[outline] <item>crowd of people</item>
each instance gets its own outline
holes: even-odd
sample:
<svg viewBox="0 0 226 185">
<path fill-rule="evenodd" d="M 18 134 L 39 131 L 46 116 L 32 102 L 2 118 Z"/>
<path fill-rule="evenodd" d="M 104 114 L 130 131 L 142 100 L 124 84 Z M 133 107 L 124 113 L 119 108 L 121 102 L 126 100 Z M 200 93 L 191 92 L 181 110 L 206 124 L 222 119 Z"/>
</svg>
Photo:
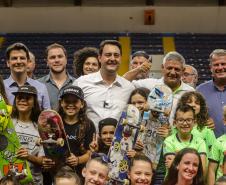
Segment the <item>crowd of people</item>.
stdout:
<svg viewBox="0 0 226 185">
<path fill-rule="evenodd" d="M 198 86 L 198 72 L 193 66 L 187 65 L 183 56 L 175 51 L 169 52 L 164 56 L 162 64 L 162 75 L 161 79 L 149 78 L 151 67 L 152 57 L 144 51 L 136 51 L 131 58 L 131 69 L 122 76 L 117 74 L 122 58 L 122 48 L 120 42 L 113 40 L 103 40 L 98 48 L 86 47 L 74 53 L 74 77 L 66 71 L 67 59 L 67 52 L 63 45 L 55 43 L 46 47 L 46 62 L 50 73 L 38 79 L 34 76 L 35 62 L 35 57 L 23 43 L 14 43 L 5 50 L 7 65 L 10 71 L 10 76 L 6 79 L 0 78 L 0 84 L 1 96 L 7 104 L 12 106 L 12 112 L 11 117 L 17 134 L 22 146 L 17 153 L 18 158 L 26 159 L 29 163 L 35 185 L 67 185 L 94 184 L 98 185 L 113 184 L 108 175 L 110 170 L 108 153 L 113 139 L 116 127 L 122 112 L 129 103 L 137 107 L 142 116 L 148 109 L 148 95 L 156 85 L 164 85 L 171 89 L 173 100 L 171 112 L 165 113 L 168 119 L 160 125 L 150 125 L 156 129 L 156 137 L 161 138 L 162 143 L 161 154 L 156 162 L 153 149 L 147 145 L 155 144 L 156 140 L 148 141 L 144 140 L 137 140 L 135 147 L 125 152 L 130 160 L 127 176 L 128 182 L 132 185 L 145 184 L 162 185 L 221 185 L 226 184 L 226 72 L 226 49 L 216 49 L 210 55 L 210 69 L 213 79 Z M 45 156 L 43 145 L 37 145 L 37 141 L 40 137 L 37 127 L 38 118 L 41 111 L 47 109 L 57 110 L 63 121 L 71 152 L 63 161 L 62 165 L 57 165 L 55 161 Z M 0 184 L 19 184 L 16 178 L 10 173 L 0 179 Z M 155 117 L 156 112 L 151 110 L 150 123 L 151 116 Z"/>
</svg>

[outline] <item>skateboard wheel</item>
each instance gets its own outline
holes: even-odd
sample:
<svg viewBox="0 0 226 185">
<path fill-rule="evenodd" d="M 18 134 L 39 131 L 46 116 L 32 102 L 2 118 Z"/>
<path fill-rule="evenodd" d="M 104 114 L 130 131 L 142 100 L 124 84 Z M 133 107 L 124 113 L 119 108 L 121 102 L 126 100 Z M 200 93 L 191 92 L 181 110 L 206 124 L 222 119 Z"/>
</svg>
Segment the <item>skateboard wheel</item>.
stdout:
<svg viewBox="0 0 226 185">
<path fill-rule="evenodd" d="M 142 124 L 140 127 L 140 132 L 144 132 L 145 128 L 144 124 L 143 126 Z"/>
<path fill-rule="evenodd" d="M 123 125 L 127 125 L 128 123 L 127 119 L 123 119 L 122 124 Z"/>
<path fill-rule="evenodd" d="M 40 138 L 39 137 L 36 141 L 36 145 L 40 146 L 42 143 L 42 139 Z"/>
<path fill-rule="evenodd" d="M 131 182 L 127 179 L 124 179 L 124 183 L 122 184 L 127 185 L 131 184 L 129 183 Z"/>
<path fill-rule="evenodd" d="M 60 138 L 58 138 L 56 142 L 56 144 L 62 147 L 64 146 L 64 139 Z"/>
</svg>

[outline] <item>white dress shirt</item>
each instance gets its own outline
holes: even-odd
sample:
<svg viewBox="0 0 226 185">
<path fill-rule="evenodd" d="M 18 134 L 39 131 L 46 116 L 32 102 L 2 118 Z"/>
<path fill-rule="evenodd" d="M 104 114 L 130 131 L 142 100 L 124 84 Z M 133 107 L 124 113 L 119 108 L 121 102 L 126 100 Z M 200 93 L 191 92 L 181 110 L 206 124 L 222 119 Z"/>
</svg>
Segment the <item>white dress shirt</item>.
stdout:
<svg viewBox="0 0 226 185">
<path fill-rule="evenodd" d="M 84 92 L 85 100 L 87 103 L 87 114 L 88 118 L 92 120 L 94 123 L 96 127 L 96 128 L 98 132 L 98 124 L 100 120 L 110 117 L 119 120 L 121 113 L 126 106 L 128 102 L 129 97 L 134 87 L 131 82 L 117 75 L 117 76 L 114 82 L 110 85 L 107 84 L 103 79 L 100 73 L 100 71 L 98 71 L 98 72 L 83 76 L 82 76 L 74 81 L 73 85 L 79 86 L 83 91 Z"/>
</svg>

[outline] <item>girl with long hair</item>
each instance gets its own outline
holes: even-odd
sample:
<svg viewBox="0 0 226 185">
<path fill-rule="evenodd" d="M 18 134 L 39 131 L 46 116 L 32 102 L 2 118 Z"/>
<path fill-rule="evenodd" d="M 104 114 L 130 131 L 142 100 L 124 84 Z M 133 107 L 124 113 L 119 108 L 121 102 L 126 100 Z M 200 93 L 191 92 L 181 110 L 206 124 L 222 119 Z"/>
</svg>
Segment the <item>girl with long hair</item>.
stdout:
<svg viewBox="0 0 226 185">
<path fill-rule="evenodd" d="M 213 130 L 212 130 L 206 126 L 206 124 L 208 121 L 209 116 L 208 115 L 208 111 L 205 99 L 204 98 L 200 93 L 195 91 L 190 91 L 192 92 L 187 92 L 182 95 L 180 100 L 179 100 L 178 104 L 186 104 L 190 106 L 194 109 L 195 113 L 195 124 L 191 133 L 197 136 L 202 138 L 205 142 L 207 147 L 207 154 L 209 154 L 211 148 L 214 143 L 215 143 L 216 139 Z"/>
<path fill-rule="evenodd" d="M 19 87 L 18 91 L 13 93 L 15 96 L 13 108 L 11 117 L 15 127 L 16 132 L 19 138 L 20 142 L 22 146 L 19 150 L 17 154 L 18 158 L 23 158 L 29 161 L 30 163 L 31 172 L 33 177 L 34 183 L 38 185 L 42 185 L 43 183 L 42 175 L 41 171 L 41 167 L 44 154 L 43 147 L 36 144 L 40 137 L 37 127 L 37 123 L 38 117 L 40 113 L 40 109 L 37 97 L 37 91 L 35 87 L 28 85 L 24 85 Z"/>
<path fill-rule="evenodd" d="M 86 103 L 84 99 L 84 95 L 82 89 L 76 86 L 67 86 L 63 91 L 60 97 L 59 106 L 59 111 L 58 111 L 62 118 L 64 125 L 65 130 L 69 143 L 72 152 L 70 156 L 66 159 L 66 163 L 70 166 L 76 169 L 77 173 L 81 175 L 81 170 L 85 163 L 88 161 L 90 154 L 89 146 L 92 141 L 94 132 L 96 132 L 94 124 L 86 115 Z"/>
</svg>

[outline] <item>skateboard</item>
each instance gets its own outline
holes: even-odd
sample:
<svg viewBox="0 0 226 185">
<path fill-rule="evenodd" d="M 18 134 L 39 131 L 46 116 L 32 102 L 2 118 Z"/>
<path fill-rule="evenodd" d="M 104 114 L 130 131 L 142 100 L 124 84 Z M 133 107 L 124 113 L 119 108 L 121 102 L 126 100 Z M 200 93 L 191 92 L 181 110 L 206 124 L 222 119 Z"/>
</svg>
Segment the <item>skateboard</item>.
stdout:
<svg viewBox="0 0 226 185">
<path fill-rule="evenodd" d="M 7 176 L 9 173 L 15 175 L 18 180 L 20 184 L 27 184 L 33 181 L 31 173 L 28 162 L 25 160 L 17 158 L 16 154 L 18 150 L 21 146 L 19 139 L 17 136 L 12 120 L 10 118 L 11 111 L 9 106 L 7 106 L 2 96 L 0 94 L 0 176 Z"/>
<path fill-rule="evenodd" d="M 50 158 L 54 161 L 55 161 L 57 165 L 61 165 L 66 161 L 62 160 L 65 159 L 71 152 L 64 128 L 63 122 L 60 115 L 55 111 L 53 110 L 43 110 L 39 116 L 38 121 L 38 129 L 40 136 L 40 140 L 38 140 L 36 144 L 41 145 L 42 143 L 46 157 Z"/>
<path fill-rule="evenodd" d="M 143 113 L 143 116 L 141 124 L 145 127 L 144 131 L 139 133 L 139 134 L 138 138 L 143 141 L 144 147 L 143 151 L 147 157 L 149 157 L 153 163 L 153 168 L 155 169 L 156 168 L 160 158 L 163 141 L 163 138 L 158 135 L 157 132 L 158 128 L 163 125 L 168 125 L 168 117 L 165 113 L 169 114 L 170 113 L 173 102 L 173 97 L 171 89 L 165 85 L 156 85 L 151 91 L 148 96 L 149 111 Z"/>
<path fill-rule="evenodd" d="M 129 170 L 129 159 L 127 155 L 127 151 L 133 149 L 134 146 L 136 141 L 136 135 L 137 131 L 140 127 L 139 128 L 140 115 L 139 111 L 136 107 L 132 105 L 128 105 L 126 109 L 122 112 L 120 119 L 117 125 L 111 147 L 110 147 L 108 155 L 110 163 L 109 166 L 110 166 L 110 170 L 109 175 L 110 181 L 114 181 L 116 184 L 120 182 L 121 184 L 123 183 L 121 182 L 126 183 L 128 168 Z"/>
</svg>

